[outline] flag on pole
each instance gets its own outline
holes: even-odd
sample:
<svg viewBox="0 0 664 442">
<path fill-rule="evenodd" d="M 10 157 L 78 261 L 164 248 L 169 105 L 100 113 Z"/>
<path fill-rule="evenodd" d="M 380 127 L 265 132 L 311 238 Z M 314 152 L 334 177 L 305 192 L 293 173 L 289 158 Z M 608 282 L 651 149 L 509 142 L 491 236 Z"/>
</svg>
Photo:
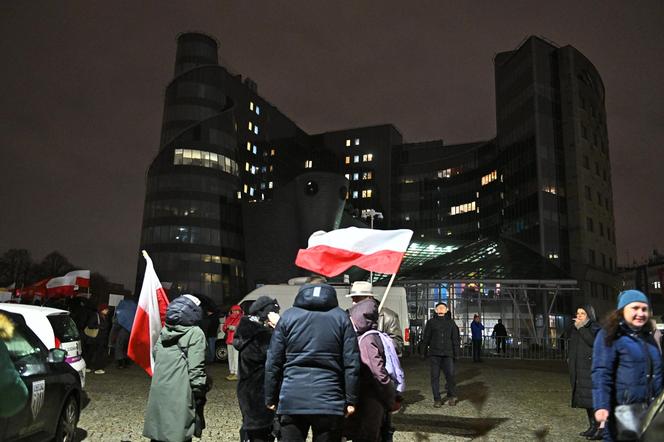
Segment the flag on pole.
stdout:
<svg viewBox="0 0 664 442">
<path fill-rule="evenodd" d="M 144 250 L 143 255 L 146 260 L 146 267 L 142 286 L 131 332 L 127 353 L 130 358 L 145 370 L 152 377 L 154 364 L 153 349 L 165 320 L 166 311 L 169 301 L 154 269 L 152 260 Z"/>
<path fill-rule="evenodd" d="M 63 276 L 50 279 L 46 285 L 46 293 L 48 297 L 65 296 L 73 296 L 78 287 L 89 287 L 90 275 L 90 270 L 76 270 L 67 273 Z"/>
<path fill-rule="evenodd" d="M 336 276 L 352 266 L 357 266 L 367 270 L 379 273 L 393 274 L 397 272 L 412 237 L 413 231 L 407 229 L 393 230 L 379 230 L 351 227 L 344 229 L 340 229 L 328 232 L 318 231 L 312 234 L 308 241 L 308 249 L 299 249 L 295 264 L 300 267 L 329 277 Z"/>
</svg>

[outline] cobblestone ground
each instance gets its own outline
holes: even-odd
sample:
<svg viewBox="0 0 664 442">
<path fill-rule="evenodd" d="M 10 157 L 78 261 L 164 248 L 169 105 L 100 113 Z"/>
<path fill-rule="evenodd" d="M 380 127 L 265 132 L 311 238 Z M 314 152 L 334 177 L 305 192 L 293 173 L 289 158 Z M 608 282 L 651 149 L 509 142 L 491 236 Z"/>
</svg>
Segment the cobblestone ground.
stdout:
<svg viewBox="0 0 664 442">
<path fill-rule="evenodd" d="M 579 441 L 584 439 L 575 435 L 586 428 L 585 411 L 569 407 L 569 384 L 564 365 L 559 362 L 492 360 L 477 364 L 464 360 L 457 365 L 457 378 L 460 403 L 455 407 L 433 408 L 427 363 L 415 357 L 404 360 L 407 384 L 404 409 L 393 418 L 397 431 L 394 441 L 458 441 L 467 440 L 502 441 Z M 99 441 L 136 441 L 145 440 L 141 435 L 149 384 L 149 377 L 136 366 L 123 371 L 109 367 L 105 375 L 88 374 L 86 390 L 90 400 L 81 413 L 78 435 L 80 440 Z M 225 364 L 214 364 L 210 371 L 215 381 L 214 389 L 209 393 L 206 414 L 208 427 L 204 432 L 202 441 L 237 441 L 241 417 L 237 404 L 235 383 L 224 379 L 228 372 Z"/>
</svg>

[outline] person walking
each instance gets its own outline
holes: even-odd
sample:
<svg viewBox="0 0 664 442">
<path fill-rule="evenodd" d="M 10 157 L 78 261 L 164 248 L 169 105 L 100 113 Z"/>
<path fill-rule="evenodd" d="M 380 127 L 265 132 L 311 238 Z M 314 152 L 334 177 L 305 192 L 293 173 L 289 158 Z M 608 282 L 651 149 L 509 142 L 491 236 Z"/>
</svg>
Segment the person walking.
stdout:
<svg viewBox="0 0 664 442">
<path fill-rule="evenodd" d="M 387 334 L 392 340 L 399 357 L 403 355 L 404 341 L 401 329 L 399 317 L 397 313 L 387 307 L 383 306 L 379 313 L 377 324 L 377 329 Z M 346 296 L 352 299 L 353 305 L 367 299 L 375 299 L 375 295 L 373 291 L 372 283 L 365 281 L 356 281 L 351 285 L 350 293 Z"/>
<path fill-rule="evenodd" d="M 153 441 L 172 442 L 191 441 L 193 436 L 200 437 L 205 425 L 202 412 L 207 391 L 207 378 L 205 370 L 205 353 L 206 345 L 204 333 L 199 326 L 202 316 L 199 299 L 187 293 L 170 302 L 166 312 L 165 325 L 162 329 L 154 349 L 154 366 L 145 417 L 143 435 Z"/>
<path fill-rule="evenodd" d="M 493 331 L 491 336 L 495 338 L 496 346 L 496 353 L 498 354 L 502 351 L 503 355 L 506 350 L 505 346 L 507 337 L 508 336 L 507 331 L 503 323 L 502 324 L 502 319 L 498 319 L 498 323 L 494 325 Z"/>
<path fill-rule="evenodd" d="M 485 327 L 481 322 L 479 314 L 475 314 L 473 320 L 471 324 L 472 346 L 473 362 L 482 362 L 481 357 L 481 353 L 483 334 Z"/>
<path fill-rule="evenodd" d="M 631 404 L 642 404 L 647 407 L 662 390 L 662 359 L 652 335 L 653 331 L 650 321 L 650 304 L 646 295 L 637 290 L 627 290 L 619 293 L 616 310 L 610 314 L 603 329 L 599 331 L 594 342 L 592 361 L 592 388 L 594 415 L 596 422 L 608 424 L 591 437 L 594 441 L 602 437 L 606 441 L 617 440 L 618 432 L 617 418 L 615 413 L 616 407 Z"/>
<path fill-rule="evenodd" d="M 274 440 L 272 433 L 273 428 L 274 412 L 265 406 L 265 364 L 267 357 L 267 352 L 274 328 L 279 319 L 280 306 L 276 300 L 262 295 L 251 306 L 249 310 L 249 316 L 242 317 L 234 335 L 233 345 L 239 354 L 239 381 L 237 387 L 237 395 L 242 417 L 242 426 L 240 433 L 242 442 L 265 442 Z"/>
<path fill-rule="evenodd" d="M 237 380 L 238 358 L 238 353 L 233 346 L 233 340 L 235 331 L 243 315 L 242 308 L 238 305 L 232 305 L 229 315 L 225 319 L 222 329 L 225 334 L 225 339 L 227 346 L 227 355 L 230 374 L 225 378 L 228 380 Z"/>
<path fill-rule="evenodd" d="M 572 395 L 571 408 L 584 408 L 587 414 L 589 427 L 579 434 L 586 437 L 594 435 L 598 429 L 598 425 L 595 421 L 592 398 L 592 382 L 591 375 L 593 347 L 596 336 L 600 329 L 595 317 L 595 312 L 592 306 L 588 305 L 577 308 L 574 323 L 567 333 L 569 339 L 568 362 Z"/>
<path fill-rule="evenodd" d="M 358 399 L 357 394 L 360 360 L 356 334 L 347 313 L 339 308 L 335 289 L 328 284 L 306 284 L 300 288 L 291 308 L 284 312 L 274 331 L 268 351 L 265 369 L 265 403 L 269 409 L 276 410 L 281 428 L 281 440 L 292 442 L 305 441 L 310 427 L 313 432 L 313 441 L 318 442 L 326 441 L 337 442 L 341 440 L 344 415 L 353 415 Z"/>
<path fill-rule="evenodd" d="M 460 347 L 460 340 L 459 329 L 449 313 L 447 306 L 444 302 L 438 302 L 435 307 L 435 316 L 427 322 L 424 332 L 423 341 L 424 348 L 430 359 L 431 383 L 435 408 L 440 408 L 444 402 L 451 406 L 455 406 L 458 402 L 456 391 L 454 367 Z M 440 372 L 442 368 L 446 381 L 446 390 L 447 394 L 443 402 L 440 395 Z"/>
<path fill-rule="evenodd" d="M 358 340 L 361 362 L 360 370 L 358 402 L 356 412 L 346 420 L 344 427 L 344 436 L 356 442 L 377 442 L 381 440 L 383 435 L 382 428 L 385 420 L 385 416 L 394 405 L 396 397 L 396 388 L 386 369 L 385 352 L 380 336 L 374 333 L 366 333 L 377 328 L 378 318 L 378 303 L 373 299 L 366 299 L 353 305 L 349 311 L 350 318 L 358 336 Z"/>
</svg>

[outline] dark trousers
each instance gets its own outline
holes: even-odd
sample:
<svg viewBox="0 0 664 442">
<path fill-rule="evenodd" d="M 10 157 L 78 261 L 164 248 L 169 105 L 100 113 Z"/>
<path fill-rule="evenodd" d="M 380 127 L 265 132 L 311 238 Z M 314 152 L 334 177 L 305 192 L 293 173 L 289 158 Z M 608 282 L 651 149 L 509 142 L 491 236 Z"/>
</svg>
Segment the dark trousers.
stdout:
<svg viewBox="0 0 664 442">
<path fill-rule="evenodd" d="M 333 415 L 280 415 L 279 420 L 281 427 L 281 435 L 280 440 L 290 442 L 302 442 L 306 441 L 310 427 L 313 433 L 313 442 L 338 442 L 341 440 L 343 423 L 343 416 Z"/>
<path fill-rule="evenodd" d="M 440 391 L 440 371 L 443 370 L 446 382 L 446 392 L 448 397 L 456 397 L 456 385 L 454 375 L 454 361 L 452 357 L 444 356 L 430 356 L 431 380 L 432 389 L 434 400 L 441 400 Z"/>
<path fill-rule="evenodd" d="M 130 334 L 127 330 L 120 326 L 117 332 L 115 341 L 114 354 L 114 359 L 117 361 L 121 361 L 127 358 L 127 350 Z"/>
<path fill-rule="evenodd" d="M 248 430 L 240 429 L 240 438 L 241 442 L 274 442 L 274 437 L 272 434 L 272 428 L 268 427 L 268 428 Z"/>
<path fill-rule="evenodd" d="M 496 337 L 496 352 L 499 353 L 501 352 L 501 348 L 504 354 L 506 350 L 505 343 L 506 345 L 506 338 L 504 337 Z"/>
<path fill-rule="evenodd" d="M 473 362 L 477 362 L 481 360 L 481 353 L 482 341 L 478 339 L 472 339 L 472 344 Z"/>
</svg>

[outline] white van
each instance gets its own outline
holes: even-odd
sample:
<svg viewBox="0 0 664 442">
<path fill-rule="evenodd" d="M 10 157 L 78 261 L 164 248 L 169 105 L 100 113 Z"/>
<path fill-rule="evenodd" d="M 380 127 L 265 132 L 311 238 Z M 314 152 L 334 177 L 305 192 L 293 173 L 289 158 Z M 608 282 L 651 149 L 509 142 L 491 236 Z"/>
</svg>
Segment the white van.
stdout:
<svg viewBox="0 0 664 442">
<path fill-rule="evenodd" d="M 0 303 L 0 309 L 22 315 L 26 324 L 42 342 L 47 349 L 59 348 L 68 352 L 65 361 L 77 371 L 81 380 L 81 387 L 85 388 L 86 363 L 82 356 L 82 345 L 78 330 L 68 311 L 48 307 L 44 307 L 25 304 Z"/>
<path fill-rule="evenodd" d="M 238 303 L 246 314 L 253 302 L 257 300 L 260 296 L 268 296 L 276 299 L 279 303 L 282 312 L 293 306 L 296 295 L 303 284 L 292 284 L 269 285 L 265 285 L 257 288 L 249 293 Z M 399 317 L 402 334 L 405 346 L 409 346 L 410 328 L 406 295 L 406 290 L 402 287 L 398 287 L 392 286 L 388 294 L 384 306 L 395 312 Z M 349 309 L 352 305 L 352 299 L 346 296 L 350 293 L 350 285 L 331 285 L 336 289 L 339 307 L 345 310 Z M 380 301 L 387 287 L 373 286 L 374 298 Z"/>
</svg>

